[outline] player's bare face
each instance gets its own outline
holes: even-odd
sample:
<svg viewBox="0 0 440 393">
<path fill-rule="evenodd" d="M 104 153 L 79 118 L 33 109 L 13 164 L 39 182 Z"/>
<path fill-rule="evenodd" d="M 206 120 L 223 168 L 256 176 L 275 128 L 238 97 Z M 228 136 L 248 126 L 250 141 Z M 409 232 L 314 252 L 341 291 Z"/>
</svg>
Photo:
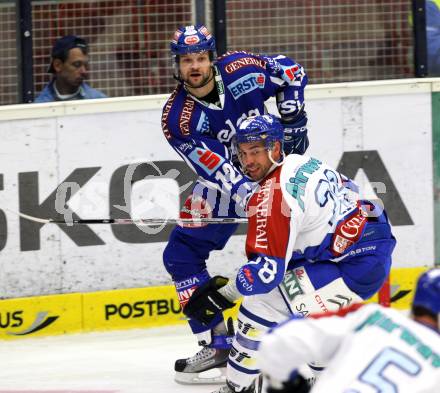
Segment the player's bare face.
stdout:
<svg viewBox="0 0 440 393">
<path fill-rule="evenodd" d="M 243 169 L 247 176 L 253 180 L 258 181 L 264 178 L 268 172 L 272 165 L 272 162 L 270 161 L 268 152 L 263 142 L 251 142 L 247 143 L 243 143 L 239 144 L 238 155 L 240 161 Z"/>
<path fill-rule="evenodd" d="M 209 52 L 201 52 L 197 53 L 193 53 L 180 56 L 179 67 L 181 79 L 185 82 L 186 85 L 194 89 L 196 89 L 205 86 L 208 81 L 210 80 L 212 71 L 212 65 L 209 56 Z"/>
</svg>

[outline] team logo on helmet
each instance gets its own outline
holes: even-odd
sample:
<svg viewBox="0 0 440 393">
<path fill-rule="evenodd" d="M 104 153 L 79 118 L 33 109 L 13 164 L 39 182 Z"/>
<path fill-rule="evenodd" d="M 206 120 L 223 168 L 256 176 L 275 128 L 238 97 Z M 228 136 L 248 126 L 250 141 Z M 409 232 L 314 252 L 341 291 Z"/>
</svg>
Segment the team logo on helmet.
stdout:
<svg viewBox="0 0 440 393">
<path fill-rule="evenodd" d="M 196 35 L 192 35 L 190 36 L 186 36 L 184 39 L 184 43 L 189 45 L 193 45 L 199 43 L 200 41 L 199 37 Z"/>
<path fill-rule="evenodd" d="M 213 51 L 213 57 L 215 57 L 215 39 L 209 32 L 205 26 L 201 25 L 196 26 L 192 25 L 190 26 L 180 27 L 174 34 L 170 46 L 171 51 L 176 61 L 178 60 L 177 56 L 192 53 L 207 51 Z"/>
</svg>

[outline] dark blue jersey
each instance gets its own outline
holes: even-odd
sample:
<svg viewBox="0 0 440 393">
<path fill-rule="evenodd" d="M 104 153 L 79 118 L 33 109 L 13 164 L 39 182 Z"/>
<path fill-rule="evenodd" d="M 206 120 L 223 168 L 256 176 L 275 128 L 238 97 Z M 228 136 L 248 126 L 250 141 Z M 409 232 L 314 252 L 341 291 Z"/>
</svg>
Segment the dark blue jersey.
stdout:
<svg viewBox="0 0 440 393">
<path fill-rule="evenodd" d="M 304 109 L 304 90 L 307 80 L 303 67 L 285 56 L 265 56 L 242 52 L 227 53 L 218 59 L 214 66 L 215 84 L 219 97 L 218 105 L 200 100 L 193 96 L 180 84 L 171 95 L 163 108 L 162 119 L 163 132 L 171 145 L 197 174 L 231 195 L 232 199 L 240 203 L 254 186 L 233 164 L 235 157 L 232 140 L 238 126 L 246 117 L 266 113 L 265 101 L 275 96 L 281 117 L 293 117 Z"/>
</svg>

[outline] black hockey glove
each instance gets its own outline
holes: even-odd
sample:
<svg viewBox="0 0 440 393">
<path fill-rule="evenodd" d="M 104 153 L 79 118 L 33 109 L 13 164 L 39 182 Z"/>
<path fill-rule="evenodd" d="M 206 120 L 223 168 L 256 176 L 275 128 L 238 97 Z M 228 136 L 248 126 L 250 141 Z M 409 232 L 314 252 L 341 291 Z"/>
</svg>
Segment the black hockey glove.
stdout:
<svg viewBox="0 0 440 393">
<path fill-rule="evenodd" d="M 311 386 L 309 382 L 298 373 L 292 379 L 288 381 L 283 383 L 282 387 L 277 389 L 270 386 L 267 387 L 267 393 L 306 393 L 310 392 Z"/>
<path fill-rule="evenodd" d="M 205 325 L 209 325 L 209 324 L 219 312 L 232 307 L 236 304 L 227 299 L 217 291 L 228 283 L 228 279 L 221 276 L 215 276 L 194 291 L 185 307 L 184 307 L 183 312 L 185 315 L 200 322 Z"/>
<path fill-rule="evenodd" d="M 293 118 L 281 118 L 281 123 L 284 128 L 284 151 L 286 155 L 291 154 L 304 154 L 308 147 L 309 143 L 307 132 L 307 113 L 303 110 Z"/>
</svg>

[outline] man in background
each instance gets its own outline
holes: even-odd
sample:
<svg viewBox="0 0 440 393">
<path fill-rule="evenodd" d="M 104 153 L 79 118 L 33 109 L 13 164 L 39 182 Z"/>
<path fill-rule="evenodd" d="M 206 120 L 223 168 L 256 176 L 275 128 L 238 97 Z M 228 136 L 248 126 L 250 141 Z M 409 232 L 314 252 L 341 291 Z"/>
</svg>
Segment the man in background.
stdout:
<svg viewBox="0 0 440 393">
<path fill-rule="evenodd" d="M 48 72 L 53 75 L 52 79 L 45 87 L 35 100 L 36 103 L 85 99 L 107 98 L 105 94 L 89 86 L 85 81 L 87 77 L 89 68 L 88 47 L 87 42 L 82 38 L 72 35 L 67 35 L 57 40 L 53 47 L 51 55 L 51 61 Z"/>
</svg>

